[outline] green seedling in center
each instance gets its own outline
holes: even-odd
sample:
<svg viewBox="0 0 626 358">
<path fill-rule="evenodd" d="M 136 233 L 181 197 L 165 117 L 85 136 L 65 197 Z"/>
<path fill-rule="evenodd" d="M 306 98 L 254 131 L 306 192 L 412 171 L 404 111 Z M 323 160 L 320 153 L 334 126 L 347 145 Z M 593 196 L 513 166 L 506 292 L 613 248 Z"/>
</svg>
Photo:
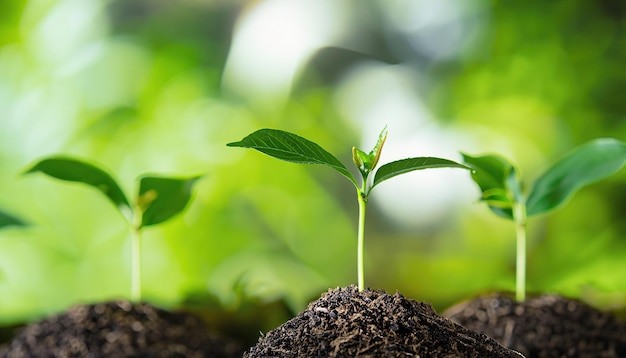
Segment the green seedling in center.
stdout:
<svg viewBox="0 0 626 358">
<path fill-rule="evenodd" d="M 275 158 L 291 162 L 303 164 L 320 164 L 328 166 L 340 173 L 352 183 L 356 189 L 359 211 L 357 246 L 357 262 L 358 284 L 359 292 L 364 289 L 363 249 L 366 206 L 371 192 L 380 183 L 395 176 L 416 170 L 432 168 L 456 168 L 469 169 L 468 167 L 450 160 L 432 157 L 419 157 L 402 159 L 385 164 L 376 169 L 387 134 L 386 128 L 380 133 L 377 143 L 371 151 L 367 153 L 355 147 L 352 148 L 352 159 L 361 176 L 361 180 L 359 184 L 350 171 L 334 156 L 315 143 L 292 133 L 271 129 L 261 129 L 247 136 L 240 141 L 227 144 L 232 147 L 239 147 L 252 148 Z"/>
<path fill-rule="evenodd" d="M 487 204 L 493 213 L 516 222 L 516 301 L 525 301 L 526 261 L 526 242 L 527 218 L 546 213 L 564 205 L 580 188 L 612 175 L 621 169 L 626 161 L 626 143 L 613 139 L 597 139 L 580 146 L 545 171 L 535 182 L 528 196 L 522 191 L 522 181 L 518 170 L 508 160 L 496 155 L 472 156 L 463 153 L 465 163 L 473 168 L 472 177 L 482 192 L 481 200 Z"/>
<path fill-rule="evenodd" d="M 105 171 L 96 166 L 83 161 L 65 157 L 49 157 L 38 162 L 25 173 L 41 172 L 54 178 L 74 182 L 86 184 L 96 189 L 108 198 L 125 218 L 132 228 L 131 267 L 131 300 L 135 302 L 141 301 L 141 234 L 143 229 L 166 221 L 182 211 L 190 200 L 192 187 L 199 176 L 185 179 L 145 176 L 139 177 L 139 188 L 134 200 L 130 201 L 117 182 Z"/>
</svg>

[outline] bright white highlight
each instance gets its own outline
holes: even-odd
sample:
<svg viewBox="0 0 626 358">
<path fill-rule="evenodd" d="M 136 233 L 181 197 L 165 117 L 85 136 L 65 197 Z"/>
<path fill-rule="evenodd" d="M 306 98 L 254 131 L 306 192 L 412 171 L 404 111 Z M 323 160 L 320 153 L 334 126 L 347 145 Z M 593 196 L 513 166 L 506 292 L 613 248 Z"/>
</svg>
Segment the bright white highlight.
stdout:
<svg viewBox="0 0 626 358">
<path fill-rule="evenodd" d="M 419 100 L 415 85 L 418 81 L 418 75 L 407 67 L 372 64 L 361 67 L 348 77 L 338 95 L 338 104 L 346 117 L 354 119 L 358 126 L 363 128 L 363 142 L 359 147 L 367 152 L 371 149 L 383 127 L 387 124 L 389 134 L 381 155 L 380 165 L 404 158 L 434 156 L 459 162 L 461 159 L 458 151 L 465 147 L 466 138 L 439 126 Z M 372 195 L 373 200 L 391 219 L 402 225 L 417 229 L 440 225 L 450 218 L 450 214 L 463 203 L 471 204 L 475 198 L 470 195 L 474 193 L 468 172 L 461 169 L 442 168 L 438 169 L 419 170 L 393 178 L 377 186 Z"/>
<path fill-rule="evenodd" d="M 273 100 L 284 101 L 288 95 L 293 81 L 304 61 L 317 49 L 330 41 L 338 29 L 340 15 L 337 7 L 332 1 L 320 0 L 268 0 L 253 8 L 242 18 L 236 31 L 225 69 L 223 85 L 226 90 L 257 104 L 262 104 Z"/>
</svg>

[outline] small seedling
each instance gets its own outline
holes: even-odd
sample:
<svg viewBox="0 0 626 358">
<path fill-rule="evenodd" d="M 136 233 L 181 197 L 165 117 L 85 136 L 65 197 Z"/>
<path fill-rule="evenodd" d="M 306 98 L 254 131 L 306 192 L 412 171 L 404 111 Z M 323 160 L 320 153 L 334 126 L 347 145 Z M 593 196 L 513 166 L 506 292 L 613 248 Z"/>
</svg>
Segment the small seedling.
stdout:
<svg viewBox="0 0 626 358">
<path fill-rule="evenodd" d="M 368 153 L 354 147 L 352 149 L 352 158 L 362 178 L 360 185 L 349 170 L 335 157 L 317 144 L 299 136 L 288 132 L 270 129 L 261 129 L 247 136 L 240 141 L 227 144 L 228 146 L 252 148 L 275 158 L 291 162 L 303 164 L 321 164 L 331 167 L 348 179 L 356 188 L 359 210 L 357 248 L 357 260 L 358 288 L 361 292 L 364 288 L 363 249 L 366 206 L 370 194 L 374 187 L 386 180 L 401 174 L 417 170 L 432 168 L 458 168 L 469 169 L 468 167 L 450 160 L 432 157 L 422 157 L 408 158 L 391 162 L 383 165 L 375 171 L 387 136 L 387 130 L 383 129 L 374 148 Z"/>
<path fill-rule="evenodd" d="M 514 221 L 516 226 L 516 301 L 525 301 L 526 239 L 527 218 L 548 212 L 563 206 L 580 188 L 605 178 L 619 171 L 626 163 L 626 143 L 613 139 L 597 139 L 580 146 L 549 168 L 536 180 L 528 196 L 524 195 L 520 172 L 509 162 L 500 156 L 488 155 L 474 157 L 463 153 L 464 163 L 473 168 L 472 178 L 480 188 L 482 195 L 481 201 L 485 202 L 495 214 Z"/>
<path fill-rule="evenodd" d="M 131 279 L 131 300 L 135 302 L 141 301 L 141 234 L 143 228 L 159 224 L 171 218 L 182 211 L 190 200 L 193 185 L 200 177 L 198 176 L 184 179 L 147 176 L 140 176 L 138 192 L 133 202 L 129 201 L 127 196 L 112 176 L 105 171 L 91 164 L 75 159 L 64 157 L 49 157 L 38 162 L 25 173 L 41 172 L 55 178 L 67 181 L 83 183 L 95 188 L 108 198 L 125 218 L 132 228 Z"/>
</svg>

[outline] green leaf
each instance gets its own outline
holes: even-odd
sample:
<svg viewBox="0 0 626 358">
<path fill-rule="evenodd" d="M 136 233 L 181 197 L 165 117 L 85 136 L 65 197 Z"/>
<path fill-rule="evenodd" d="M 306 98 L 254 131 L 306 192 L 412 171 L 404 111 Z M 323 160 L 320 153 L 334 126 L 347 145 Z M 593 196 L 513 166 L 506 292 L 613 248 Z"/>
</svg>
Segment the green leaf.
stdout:
<svg viewBox="0 0 626 358">
<path fill-rule="evenodd" d="M 381 153 L 388 134 L 386 127 L 380 132 L 378 140 L 376 144 L 368 156 L 369 162 L 369 169 L 370 171 L 374 169 L 378 163 L 380 158 Z"/>
<path fill-rule="evenodd" d="M 361 150 L 354 147 L 352 148 L 353 156 L 353 161 L 356 166 L 360 172 L 363 178 L 367 178 L 377 165 L 379 161 L 383 146 L 387 137 L 387 131 L 385 127 L 379 135 L 377 142 L 372 150 L 367 154 Z"/>
<path fill-rule="evenodd" d="M 27 226 L 27 224 L 23 221 L 14 216 L 3 211 L 0 211 L 0 228 L 11 226 Z"/>
<path fill-rule="evenodd" d="M 433 168 L 455 168 L 470 169 L 469 167 L 446 159 L 431 157 L 417 157 L 415 158 L 408 158 L 388 163 L 379 168 L 376 173 L 371 188 L 386 180 L 401 174 L 417 170 Z"/>
<path fill-rule="evenodd" d="M 112 201 L 117 208 L 126 216 L 129 209 L 132 209 L 130 204 L 119 185 L 108 173 L 93 165 L 79 160 L 65 157 L 50 157 L 40 161 L 25 173 L 30 173 L 41 172 L 55 178 L 68 181 L 84 183 L 93 187 L 101 192 Z"/>
<path fill-rule="evenodd" d="M 184 210 L 191 197 L 193 185 L 201 176 L 184 179 L 169 178 L 146 176 L 140 179 L 139 195 L 137 201 L 138 205 L 142 212 L 142 218 L 141 227 L 144 227 L 158 224 L 167 220 Z"/>
<path fill-rule="evenodd" d="M 591 141 L 577 148 L 547 170 L 535 183 L 527 202 L 527 212 L 528 216 L 541 214 L 557 208 L 564 204 L 578 190 L 587 185 L 598 181 L 616 173 L 623 167 L 626 161 L 626 143 L 610 138 L 604 138 Z"/>
<path fill-rule="evenodd" d="M 355 147 L 353 147 L 352 150 L 353 157 L 353 161 L 355 165 L 361 174 L 364 178 L 368 176 L 369 172 L 368 167 L 369 156 L 366 153 Z"/>
<path fill-rule="evenodd" d="M 486 202 L 490 209 L 495 213 L 501 216 L 509 219 L 513 219 L 512 207 L 515 202 L 523 202 L 523 197 L 521 191 L 521 184 L 514 166 L 504 158 L 494 155 L 477 156 L 477 157 L 462 153 L 464 162 L 473 168 L 471 176 L 474 181 L 479 187 L 482 193 L 482 201 Z"/>
<path fill-rule="evenodd" d="M 317 144 L 292 133 L 271 129 L 261 129 L 249 135 L 238 142 L 228 143 L 227 146 L 252 148 L 275 158 L 295 163 L 306 164 L 320 164 L 329 166 L 348 178 L 358 189 L 358 185 L 353 176 L 341 162 L 332 155 Z"/>
</svg>

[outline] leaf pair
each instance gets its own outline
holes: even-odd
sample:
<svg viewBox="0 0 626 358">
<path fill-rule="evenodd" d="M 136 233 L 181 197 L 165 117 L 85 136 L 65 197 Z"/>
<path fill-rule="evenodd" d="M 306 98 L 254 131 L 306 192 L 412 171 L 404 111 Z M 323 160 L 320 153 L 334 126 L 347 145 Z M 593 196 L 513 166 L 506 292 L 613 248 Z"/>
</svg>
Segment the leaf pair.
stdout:
<svg viewBox="0 0 626 358">
<path fill-rule="evenodd" d="M 351 181 L 357 189 L 360 189 L 356 180 L 349 170 L 335 157 L 317 144 L 295 134 L 279 130 L 269 129 L 261 129 L 247 136 L 240 141 L 227 144 L 227 146 L 252 148 L 278 159 L 296 163 L 309 164 L 321 164 L 331 167 Z M 445 159 L 429 157 L 419 157 L 417 158 L 409 158 L 388 163 L 380 167 L 376 172 L 371 186 L 364 194 L 366 195 L 377 185 L 386 180 L 401 174 L 416 170 L 447 167 L 469 169 L 467 166 Z M 353 160 L 365 181 L 378 163 L 381 151 L 387 135 L 386 130 L 382 130 L 377 143 L 372 151 L 368 154 L 353 147 Z"/>
<path fill-rule="evenodd" d="M 361 174 L 363 178 L 367 178 L 370 173 L 374 170 L 377 165 L 379 161 L 383 146 L 386 140 L 387 136 L 387 132 L 386 127 L 380 134 L 377 142 L 373 149 L 367 154 L 361 150 L 355 147 L 352 148 L 353 158 L 353 162 L 357 167 Z"/>
<path fill-rule="evenodd" d="M 463 153 L 464 162 L 475 169 L 472 173 L 472 178 L 479 186 L 482 192 L 482 198 L 496 214 L 513 220 L 512 209 L 513 203 L 520 203 L 526 206 L 526 212 L 529 217 L 549 212 L 563 205 L 580 189 L 585 186 L 598 181 L 616 173 L 626 164 L 626 143 L 615 139 L 606 138 L 591 141 L 577 148 L 552 166 L 536 180 L 526 200 L 522 192 L 522 187 L 518 172 L 511 163 L 502 157 L 491 155 L 473 157 Z"/>
<path fill-rule="evenodd" d="M 91 164 L 75 159 L 64 157 L 50 157 L 40 161 L 25 173 L 32 173 L 41 172 L 57 179 L 86 184 L 97 189 L 107 197 L 126 218 L 130 223 L 137 224 L 137 229 L 158 224 L 167 220 L 182 211 L 190 200 L 192 186 L 199 177 L 195 177 L 184 179 L 144 176 L 139 179 L 139 189 L 134 206 L 129 200 L 113 177 L 103 170 Z M 135 223 L 135 215 L 140 215 L 139 223 Z"/>
</svg>

